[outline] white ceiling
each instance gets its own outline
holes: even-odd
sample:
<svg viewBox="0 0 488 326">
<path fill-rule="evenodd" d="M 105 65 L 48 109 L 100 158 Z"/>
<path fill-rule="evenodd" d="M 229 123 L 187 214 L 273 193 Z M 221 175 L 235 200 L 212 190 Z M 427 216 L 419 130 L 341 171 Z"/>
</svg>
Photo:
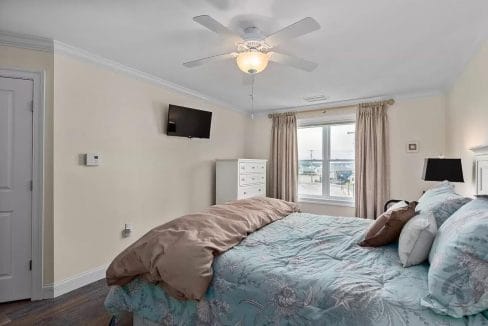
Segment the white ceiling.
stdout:
<svg viewBox="0 0 488 326">
<path fill-rule="evenodd" d="M 252 24 L 269 34 L 307 16 L 315 18 L 322 26 L 320 30 L 281 45 L 280 51 L 320 63 L 319 67 L 311 74 L 272 62 L 264 72 L 256 76 L 255 103 L 257 111 L 307 105 L 303 97 L 324 94 L 332 102 L 388 95 L 403 95 L 443 90 L 451 84 L 483 40 L 488 39 L 488 0 L 321 0 L 205 0 L 107 0 L 103 1 L 87 0 L 0 0 L 0 29 L 51 38 L 86 50 L 226 102 L 238 109 L 250 110 L 250 86 L 243 83 L 243 75 L 232 60 L 191 69 L 182 66 L 182 62 L 210 55 L 234 51 L 234 46 L 191 20 L 193 16 L 207 14 L 238 32 Z"/>
</svg>

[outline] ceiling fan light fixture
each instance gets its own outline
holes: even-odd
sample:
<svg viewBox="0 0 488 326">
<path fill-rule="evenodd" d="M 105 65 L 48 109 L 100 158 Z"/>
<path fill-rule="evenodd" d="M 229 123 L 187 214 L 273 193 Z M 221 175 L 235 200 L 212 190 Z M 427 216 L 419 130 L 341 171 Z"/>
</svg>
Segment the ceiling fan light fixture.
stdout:
<svg viewBox="0 0 488 326">
<path fill-rule="evenodd" d="M 252 74 L 256 74 L 261 72 L 268 66 L 269 58 L 267 54 L 259 51 L 253 50 L 248 51 L 239 53 L 236 59 L 236 62 L 240 70 L 246 73 Z"/>
</svg>

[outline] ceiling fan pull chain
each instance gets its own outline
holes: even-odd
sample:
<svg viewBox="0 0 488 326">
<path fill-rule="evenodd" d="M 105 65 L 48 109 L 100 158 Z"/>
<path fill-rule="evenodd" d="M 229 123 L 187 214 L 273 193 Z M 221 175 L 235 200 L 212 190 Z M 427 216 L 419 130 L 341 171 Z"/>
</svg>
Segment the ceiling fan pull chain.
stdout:
<svg viewBox="0 0 488 326">
<path fill-rule="evenodd" d="M 251 100 L 251 118 L 253 121 L 254 117 L 254 88 L 255 78 L 255 74 L 252 74 L 251 77 L 251 96 L 250 94 Z"/>
</svg>

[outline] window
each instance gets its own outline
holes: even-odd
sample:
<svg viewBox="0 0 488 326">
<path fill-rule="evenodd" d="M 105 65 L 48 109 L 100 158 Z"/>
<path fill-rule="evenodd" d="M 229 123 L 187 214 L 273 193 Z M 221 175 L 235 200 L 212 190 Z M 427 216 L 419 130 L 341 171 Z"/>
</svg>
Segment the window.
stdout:
<svg viewBox="0 0 488 326">
<path fill-rule="evenodd" d="M 305 126 L 299 127 L 297 132 L 298 140 L 298 157 L 299 161 L 298 194 L 300 199 L 326 201 L 342 203 L 351 203 L 354 199 L 354 178 L 355 164 L 354 160 L 355 136 L 355 123 L 351 122 L 339 123 Z"/>
</svg>

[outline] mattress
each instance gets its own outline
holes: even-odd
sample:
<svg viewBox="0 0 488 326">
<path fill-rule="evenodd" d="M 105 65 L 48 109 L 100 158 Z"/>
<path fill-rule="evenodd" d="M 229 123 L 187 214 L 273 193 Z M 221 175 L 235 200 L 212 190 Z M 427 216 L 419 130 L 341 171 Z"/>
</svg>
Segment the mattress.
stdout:
<svg viewBox="0 0 488 326">
<path fill-rule="evenodd" d="M 460 319 L 439 315 L 420 305 L 420 299 L 427 294 L 427 264 L 403 268 L 399 260 L 396 245 L 374 248 L 364 248 L 357 245 L 371 221 L 357 218 L 335 217 L 298 213 L 294 213 L 251 234 L 237 246 L 214 259 L 214 277 L 204 299 L 200 301 L 179 301 L 168 296 L 160 287 L 137 278 L 127 285 L 112 287 L 105 301 L 106 308 L 115 316 L 123 311 L 132 311 L 138 318 L 164 325 L 348 325 L 488 325 L 488 315 L 478 314 Z"/>
</svg>

